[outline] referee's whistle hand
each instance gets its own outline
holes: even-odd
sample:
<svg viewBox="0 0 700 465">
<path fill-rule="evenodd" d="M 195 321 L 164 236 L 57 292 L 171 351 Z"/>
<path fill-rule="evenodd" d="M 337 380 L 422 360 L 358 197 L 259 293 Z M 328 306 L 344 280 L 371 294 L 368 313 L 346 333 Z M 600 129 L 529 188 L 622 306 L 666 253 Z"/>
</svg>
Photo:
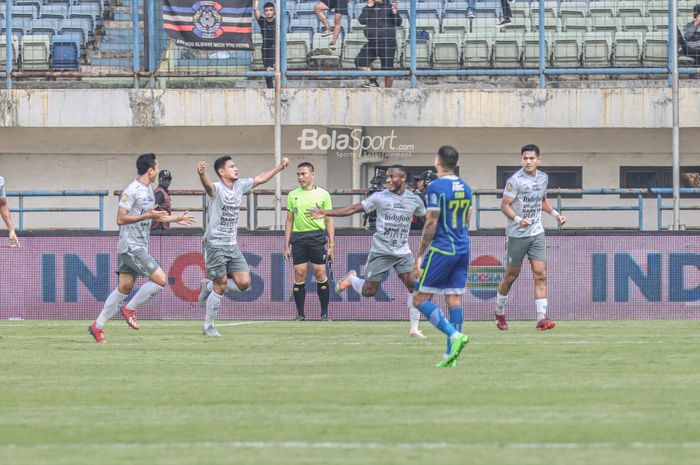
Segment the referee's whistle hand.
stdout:
<svg viewBox="0 0 700 465">
<path fill-rule="evenodd" d="M 291 249 L 289 245 L 286 245 L 284 249 L 284 254 L 285 260 L 289 261 L 291 256 Z"/>
<path fill-rule="evenodd" d="M 315 219 L 320 219 L 325 217 L 325 211 L 318 207 L 314 207 L 316 208 L 308 209 L 306 212 L 307 215 Z"/>
</svg>

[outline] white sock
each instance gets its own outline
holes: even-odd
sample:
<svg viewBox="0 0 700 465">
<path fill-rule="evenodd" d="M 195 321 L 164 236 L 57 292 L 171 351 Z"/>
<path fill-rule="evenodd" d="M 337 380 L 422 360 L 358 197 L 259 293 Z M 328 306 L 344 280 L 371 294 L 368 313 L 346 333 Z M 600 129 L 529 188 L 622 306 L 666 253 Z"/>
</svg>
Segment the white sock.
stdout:
<svg viewBox="0 0 700 465">
<path fill-rule="evenodd" d="M 536 310 L 537 314 L 537 319 L 538 321 L 546 317 L 548 303 L 547 298 L 541 298 L 539 299 L 535 299 Z"/>
<path fill-rule="evenodd" d="M 497 291 L 496 302 L 496 314 L 499 315 L 503 315 L 504 313 L 504 308 L 507 301 L 507 295 L 503 295 L 498 292 Z"/>
<path fill-rule="evenodd" d="M 97 328 L 103 329 L 107 321 L 113 317 L 120 309 L 121 303 L 127 298 L 127 294 L 122 294 L 118 289 L 114 289 L 106 299 L 103 309 L 95 322 Z"/>
<path fill-rule="evenodd" d="M 460 336 L 461 336 L 462 333 L 458 331 L 457 331 L 450 336 L 450 341 L 453 342 Z"/>
<path fill-rule="evenodd" d="M 213 290 L 213 281 L 209 280 L 206 285 L 206 286 L 208 292 L 212 292 Z"/>
<path fill-rule="evenodd" d="M 229 278 L 227 281 L 227 288 L 229 291 L 242 292 L 238 287 L 233 279 Z"/>
<path fill-rule="evenodd" d="M 358 294 L 362 295 L 362 288 L 364 284 L 365 280 L 360 278 L 355 275 L 351 275 L 349 278 L 353 288 Z"/>
<path fill-rule="evenodd" d="M 129 310 L 136 310 L 140 306 L 146 303 L 157 294 L 165 288 L 159 285 L 152 281 L 148 281 L 140 288 L 131 300 L 127 303 L 126 308 Z"/>
<path fill-rule="evenodd" d="M 415 332 L 419 330 L 420 312 L 413 304 L 413 294 L 409 292 L 408 297 L 408 306 L 410 322 L 410 331 Z"/>
<path fill-rule="evenodd" d="M 207 300 L 206 305 L 205 327 L 213 325 L 215 319 L 218 314 L 219 309 L 222 301 L 223 295 L 220 295 L 215 292 L 211 292 Z"/>
</svg>

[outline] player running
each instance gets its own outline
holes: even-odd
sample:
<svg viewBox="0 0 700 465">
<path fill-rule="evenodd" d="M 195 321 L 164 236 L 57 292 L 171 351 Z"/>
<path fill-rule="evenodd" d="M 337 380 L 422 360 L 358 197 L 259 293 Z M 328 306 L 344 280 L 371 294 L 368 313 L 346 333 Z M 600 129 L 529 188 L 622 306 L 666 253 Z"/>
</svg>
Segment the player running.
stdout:
<svg viewBox="0 0 700 465">
<path fill-rule="evenodd" d="M 148 253 L 148 245 L 152 221 L 175 223 L 187 226 L 194 224 L 194 218 L 186 213 L 180 216 L 171 216 L 165 211 L 155 210 L 155 197 L 151 184 L 156 181 L 159 171 L 158 161 L 153 153 L 140 155 L 137 159 L 136 164 L 138 176 L 123 190 L 118 206 L 117 223 L 120 227 L 118 246 L 118 286 L 107 298 L 103 308 L 96 321 L 87 328 L 97 343 L 104 343 L 104 326 L 120 309 L 128 325 L 135 330 L 141 328 L 136 316 L 135 310 L 163 290 L 167 282 L 167 277 L 157 261 Z M 123 302 L 132 290 L 137 276 L 147 276 L 149 280 L 137 292 L 127 304 Z"/>
<path fill-rule="evenodd" d="M 547 317 L 546 249 L 544 229 L 541 219 L 542 210 L 556 218 L 559 225 L 565 224 L 566 218 L 550 205 L 546 197 L 549 176 L 537 169 L 541 162 L 539 146 L 529 143 L 521 148 L 521 160 L 522 168 L 507 180 L 501 205 L 501 211 L 508 219 L 506 231 L 507 239 L 507 269 L 499 285 L 496 300 L 495 316 L 498 329 L 504 331 L 508 330 L 504 309 L 509 291 L 519 275 L 524 257 L 528 255 L 534 279 L 534 291 L 537 319 L 536 330 L 541 331 L 554 328 L 557 324 Z"/>
<path fill-rule="evenodd" d="M 387 189 L 374 193 L 360 203 L 330 210 L 325 210 L 319 207 L 311 209 L 308 213 L 314 218 L 349 216 L 363 211 L 367 213 L 377 211 L 376 231 L 373 236 L 370 252 L 365 267 L 365 279 L 359 278 L 355 270 L 350 270 L 336 286 L 336 292 L 339 293 L 352 286 L 357 293 L 364 297 L 372 297 L 378 292 L 381 283 L 387 276 L 392 266 L 409 291 L 408 305 L 411 324 L 409 336 L 422 339 L 425 337 L 417 326 L 421 315 L 412 303 L 412 294 L 416 276 L 413 272 L 414 259 L 408 243 L 412 215 L 425 216 L 426 211 L 425 206 L 420 197 L 405 188 L 406 172 L 402 166 L 394 165 L 387 169 Z"/>
<path fill-rule="evenodd" d="M 206 313 L 203 331 L 204 336 L 217 337 L 221 335 L 215 327 L 214 322 L 220 308 L 224 293 L 227 289 L 231 291 L 244 291 L 250 287 L 251 278 L 248 265 L 237 243 L 238 220 L 243 196 L 259 185 L 267 182 L 288 166 L 289 158 L 283 158 L 281 163 L 272 170 L 259 174 L 253 178 L 239 178 L 238 169 L 230 156 L 222 156 L 215 161 L 214 168 L 220 180 L 211 184 L 206 174 L 207 162 L 201 161 L 197 168 L 201 183 L 207 194 L 207 210 L 206 229 L 203 240 L 204 257 L 207 274 L 210 280 L 202 280 L 198 299 L 199 305 L 206 308 Z"/>
<path fill-rule="evenodd" d="M 456 367 L 456 361 L 468 341 L 468 336 L 461 333 L 463 318 L 461 297 L 465 290 L 470 250 L 470 240 L 468 234 L 472 193 L 470 187 L 454 173 L 459 157 L 458 152 L 452 146 L 441 146 L 434 161 L 438 178 L 430 183 L 427 189 L 427 213 L 419 250 L 415 263 L 415 272 L 419 273 L 423 264 L 423 269 L 413 296 L 413 303 L 428 320 L 448 337 L 447 351 L 437 367 Z M 431 301 L 433 294 L 444 294 L 450 315 L 447 322 L 443 311 Z M 422 256 L 427 252 L 424 260 Z"/>
</svg>

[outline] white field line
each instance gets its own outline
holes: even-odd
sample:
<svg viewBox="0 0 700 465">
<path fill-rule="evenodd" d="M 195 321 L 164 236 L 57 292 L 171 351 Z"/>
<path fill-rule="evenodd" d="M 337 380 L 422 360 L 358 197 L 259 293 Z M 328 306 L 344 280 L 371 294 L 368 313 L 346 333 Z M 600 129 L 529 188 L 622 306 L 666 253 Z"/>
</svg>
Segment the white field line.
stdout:
<svg viewBox="0 0 700 465">
<path fill-rule="evenodd" d="M 371 442 L 317 442 L 295 441 L 272 442 L 268 441 L 231 441 L 229 442 L 188 442 L 166 443 L 128 443 L 76 444 L 43 444 L 21 445 L 11 444 L 4 446 L 0 446 L 0 449 L 28 450 L 45 449 L 84 449 L 107 450 L 172 449 L 323 449 L 340 450 L 344 449 L 363 450 L 454 450 L 467 449 L 550 450 L 562 449 L 569 450 L 639 450 L 678 449 L 695 450 L 700 448 L 700 442 L 668 443 L 641 442 L 623 443 L 604 442 L 600 443 L 582 443 L 578 442 L 556 443 L 500 443 L 496 442 L 484 443 L 393 443 Z"/>
</svg>

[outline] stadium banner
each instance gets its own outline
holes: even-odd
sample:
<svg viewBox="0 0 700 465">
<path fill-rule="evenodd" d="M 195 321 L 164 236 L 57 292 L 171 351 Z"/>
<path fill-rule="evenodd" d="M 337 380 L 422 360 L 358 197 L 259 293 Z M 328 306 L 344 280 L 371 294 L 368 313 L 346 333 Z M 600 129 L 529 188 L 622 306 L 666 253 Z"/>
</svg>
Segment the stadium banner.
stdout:
<svg viewBox="0 0 700 465">
<path fill-rule="evenodd" d="M 700 319 L 700 243 L 698 234 L 615 234 L 551 235 L 547 237 L 548 265 L 549 313 L 556 320 L 631 319 Z M 23 236 L 21 249 L 0 247 L 0 319 L 71 319 L 92 320 L 98 315 L 106 298 L 116 285 L 117 237 L 113 235 L 82 235 L 78 236 Z M 238 239 L 252 272 L 252 287 L 244 293 L 228 292 L 221 308 L 219 319 L 292 319 L 296 314 L 292 296 L 293 266 L 283 258 L 283 236 L 246 233 Z M 200 236 L 171 235 L 151 237 L 150 251 L 167 273 L 170 283 L 158 296 L 139 310 L 139 319 L 201 319 L 204 311 L 197 306 L 199 284 L 204 275 Z M 492 320 L 497 284 L 504 274 L 505 238 L 501 236 L 472 236 L 471 261 L 464 300 L 465 318 L 472 320 Z M 407 292 L 393 271 L 374 298 L 363 299 L 350 288 L 340 295 L 332 293 L 330 311 L 331 319 L 380 320 L 407 320 Z M 371 242 L 370 235 L 337 235 L 335 261 L 332 267 L 334 278 L 339 279 L 351 268 L 362 274 Z M 525 261 L 521 275 L 510 293 L 507 311 L 510 320 L 534 320 L 533 285 L 529 264 Z M 306 292 L 306 316 L 312 319 L 319 317 L 320 309 L 316 292 Z M 412 249 L 416 250 L 420 237 L 410 236 Z M 145 281 L 140 277 L 137 287 Z"/>
<path fill-rule="evenodd" d="M 191 0 L 163 0 L 163 22 L 166 33 L 177 45 L 197 49 L 221 49 L 252 50 L 252 0 L 219 0 L 215 1 L 203 0 L 199 1 Z"/>
</svg>

